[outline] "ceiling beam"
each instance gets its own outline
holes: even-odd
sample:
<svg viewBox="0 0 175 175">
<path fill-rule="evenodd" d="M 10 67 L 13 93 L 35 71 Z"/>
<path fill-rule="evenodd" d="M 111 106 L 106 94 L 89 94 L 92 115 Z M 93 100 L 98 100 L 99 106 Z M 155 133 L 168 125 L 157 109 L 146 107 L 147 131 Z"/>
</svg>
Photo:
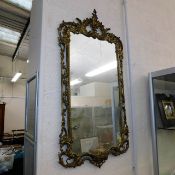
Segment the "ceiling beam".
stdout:
<svg viewBox="0 0 175 175">
<path fill-rule="evenodd" d="M 4 0 L 0 0 L 0 9 L 6 11 L 15 15 L 17 15 L 24 18 L 28 18 L 30 16 L 30 12 L 26 10 L 20 8 L 7 2 Z"/>
<path fill-rule="evenodd" d="M 28 18 L 28 20 L 26 24 L 22 33 L 21 32 L 21 36 L 18 42 L 14 53 L 12 57 L 12 61 L 14 61 L 15 60 L 17 55 L 20 48 L 20 47 L 25 39 L 29 31 L 30 25 L 30 18 Z"/>
</svg>

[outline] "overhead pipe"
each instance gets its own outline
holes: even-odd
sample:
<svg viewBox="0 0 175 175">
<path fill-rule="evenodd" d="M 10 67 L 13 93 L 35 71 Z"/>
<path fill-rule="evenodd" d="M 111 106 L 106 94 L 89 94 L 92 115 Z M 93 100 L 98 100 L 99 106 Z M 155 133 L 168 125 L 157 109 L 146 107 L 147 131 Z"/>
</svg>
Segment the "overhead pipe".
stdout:
<svg viewBox="0 0 175 175">
<path fill-rule="evenodd" d="M 25 38 L 27 35 L 30 28 L 30 17 L 29 17 L 23 31 L 21 34 L 21 36 L 17 44 L 17 46 L 14 53 L 12 57 L 12 61 L 16 61 L 15 60 L 18 54 L 20 48 L 22 44 L 25 39 Z"/>
</svg>

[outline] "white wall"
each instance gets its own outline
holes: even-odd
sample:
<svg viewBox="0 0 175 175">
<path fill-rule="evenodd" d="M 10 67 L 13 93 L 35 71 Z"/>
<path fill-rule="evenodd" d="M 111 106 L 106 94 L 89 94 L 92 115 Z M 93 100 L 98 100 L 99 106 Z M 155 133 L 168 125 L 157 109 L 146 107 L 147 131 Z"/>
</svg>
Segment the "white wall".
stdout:
<svg viewBox="0 0 175 175">
<path fill-rule="evenodd" d="M 114 0 L 88 0 L 84 1 L 80 0 L 53 0 L 52 1 L 44 0 L 34 1 L 34 7 L 32 11 L 33 21 L 32 19 L 31 46 L 31 64 L 36 65 L 35 68 L 40 70 L 39 116 L 38 131 L 37 175 L 48 174 L 56 175 L 59 174 L 73 175 L 78 174 L 105 174 L 133 175 L 132 165 L 133 163 L 132 159 L 135 154 L 137 175 L 153 175 L 151 139 L 148 81 L 148 73 L 153 71 L 174 66 L 175 50 L 174 37 L 175 29 L 174 22 L 175 10 L 174 12 L 175 0 L 166 1 L 162 0 L 130 0 L 126 0 L 126 4 L 128 33 L 128 60 L 125 54 L 124 70 L 125 78 L 125 89 L 128 121 L 130 130 L 130 148 L 127 153 L 117 157 L 110 156 L 108 161 L 99 169 L 87 163 L 75 169 L 66 169 L 57 163 L 58 159 L 57 154 L 59 150 L 58 141 L 58 136 L 60 132 L 61 118 L 61 107 L 60 103 L 61 97 L 60 88 L 60 61 L 59 50 L 57 44 L 57 28 L 63 19 L 66 21 L 72 21 L 77 17 L 83 19 L 89 16 L 95 7 L 97 11 L 99 18 L 106 27 L 111 27 L 113 33 L 119 36 L 123 37 L 122 18 L 122 3 Z M 132 97 L 132 116 L 129 112 L 129 89 L 126 87 L 131 87 Z M 129 84 L 127 75 L 128 73 L 127 65 L 128 63 L 131 71 Z M 135 153 L 131 157 L 132 142 L 135 146 Z M 130 120 L 133 120 L 133 129 L 130 124 Z M 132 132 L 135 136 L 132 137 Z"/>
<path fill-rule="evenodd" d="M 13 72 L 15 73 L 15 70 L 19 70 L 23 72 L 23 76 L 25 76 L 26 75 L 24 70 L 25 70 L 26 63 L 24 61 L 16 60 L 16 66 L 14 62 L 13 65 L 10 57 L 1 56 L 0 54 L 0 99 L 1 101 L 6 103 L 5 109 L 5 113 L 4 130 L 5 133 L 10 132 L 15 129 L 24 129 L 25 109 L 25 97 L 26 81 L 25 79 L 21 80 L 18 80 L 15 84 L 11 83 L 11 77 L 14 75 Z"/>
<path fill-rule="evenodd" d="M 126 0 L 127 14 L 128 21 L 129 41 L 130 60 L 131 76 L 131 83 L 133 100 L 132 105 L 133 103 L 134 126 L 136 143 L 137 165 L 137 175 L 152 175 L 153 173 L 152 161 L 151 140 L 151 133 L 149 99 L 148 77 L 148 73 L 154 71 L 171 67 L 173 67 L 175 63 L 174 59 L 175 57 L 175 51 L 174 36 L 175 28 L 174 19 L 175 13 L 174 9 L 175 5 L 175 1 L 173 0 L 166 1 L 162 0 Z"/>
<path fill-rule="evenodd" d="M 89 107 L 96 106 L 102 106 L 111 105 L 111 98 L 107 97 L 101 97 L 85 96 L 71 96 L 71 106 L 74 107 L 84 107 L 91 106 Z"/>
<path fill-rule="evenodd" d="M 5 93 L 3 93 L 3 96 L 0 92 L 0 100 L 6 103 L 5 110 L 5 116 L 4 127 L 4 131 L 5 133 L 10 132 L 15 129 L 24 129 L 25 111 L 25 81 L 19 81 L 16 85 L 12 85 L 11 82 L 10 82 L 6 80 L 5 82 L 0 81 L 0 90 L 4 89 Z"/>
<path fill-rule="evenodd" d="M 80 86 L 80 92 L 79 96 L 94 96 L 103 97 L 107 97 L 111 98 L 112 90 L 112 85 L 111 83 L 95 82 L 91 82 L 93 83 L 89 83 L 85 85 Z"/>
<path fill-rule="evenodd" d="M 48 174 L 56 175 L 60 174 L 84 174 L 88 175 L 95 174 L 99 175 L 114 174 L 132 174 L 131 147 L 129 149 L 126 154 L 124 154 L 118 157 L 110 156 L 108 161 L 99 169 L 87 162 L 83 165 L 74 169 L 64 169 L 58 162 L 58 158 L 57 154 L 59 150 L 59 146 L 58 142 L 61 124 L 61 100 L 60 69 L 60 59 L 57 36 L 58 38 L 57 29 L 62 20 L 69 21 L 73 21 L 77 17 L 83 19 L 87 17 L 91 17 L 94 8 L 97 10 L 99 18 L 106 27 L 110 27 L 112 32 L 123 38 L 122 4 L 121 1 L 111 0 L 107 0 L 103 1 L 99 0 L 89 0 L 85 1 L 77 0 L 74 1 L 70 0 L 66 0 L 62 1 L 54 0 L 51 3 L 47 0 L 43 0 L 43 6 L 41 0 L 34 1 L 34 7 L 32 10 L 32 24 L 30 46 L 30 53 L 31 65 L 29 69 L 32 69 L 32 65 L 36 62 L 38 63 L 40 57 L 40 63 L 35 68 L 40 70 L 39 107 L 38 132 L 37 175 Z M 41 18 L 41 11 L 43 7 L 42 16 Z M 41 53 L 39 51 L 41 45 Z M 126 66 L 126 61 L 123 65 Z M 35 45 L 37 41 L 38 45 Z"/>
</svg>

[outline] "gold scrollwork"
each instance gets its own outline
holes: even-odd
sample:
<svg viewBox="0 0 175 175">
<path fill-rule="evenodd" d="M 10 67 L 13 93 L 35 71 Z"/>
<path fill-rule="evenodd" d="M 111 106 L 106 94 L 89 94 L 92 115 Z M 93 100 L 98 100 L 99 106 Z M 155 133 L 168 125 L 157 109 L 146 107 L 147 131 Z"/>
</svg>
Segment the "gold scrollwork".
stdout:
<svg viewBox="0 0 175 175">
<path fill-rule="evenodd" d="M 128 128 L 126 118 L 125 101 L 124 94 L 123 71 L 123 48 L 122 43 L 119 37 L 115 36 L 113 33 L 109 33 L 110 28 L 105 28 L 103 24 L 99 21 L 97 15 L 96 10 L 94 10 L 91 18 L 87 18 L 83 20 L 76 18 L 76 22 L 65 22 L 63 21 L 60 25 L 58 29 L 59 37 L 58 39 L 60 48 L 61 64 L 61 69 L 62 101 L 62 117 L 61 132 L 59 137 L 60 139 L 60 144 L 59 163 L 66 168 L 79 166 L 84 163 L 85 160 L 89 160 L 90 162 L 98 167 L 101 167 L 103 163 L 107 160 L 109 153 L 116 156 L 126 152 L 129 146 L 128 132 Z M 71 123 L 70 119 L 71 117 L 70 112 L 71 108 L 70 101 L 70 54 L 69 50 L 70 44 L 70 32 L 77 34 L 82 34 L 88 37 L 105 41 L 115 44 L 117 63 L 119 91 L 119 96 L 120 118 L 120 138 L 121 136 L 120 143 L 116 146 L 111 148 L 105 152 L 94 155 L 89 153 L 85 153 L 81 155 L 73 152 L 72 149 L 72 142 L 73 144 L 71 129 Z"/>
</svg>

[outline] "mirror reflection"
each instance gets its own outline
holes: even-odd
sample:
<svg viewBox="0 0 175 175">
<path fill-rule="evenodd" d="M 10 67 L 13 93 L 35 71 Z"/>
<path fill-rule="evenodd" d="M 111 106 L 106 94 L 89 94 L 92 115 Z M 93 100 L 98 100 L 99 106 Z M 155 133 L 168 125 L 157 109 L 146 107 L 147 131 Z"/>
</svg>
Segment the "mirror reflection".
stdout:
<svg viewBox="0 0 175 175">
<path fill-rule="evenodd" d="M 119 117 L 119 109 L 118 105 L 119 101 L 119 95 L 117 75 L 117 62 L 115 50 L 115 45 L 107 42 L 108 41 L 102 41 L 88 37 L 81 34 L 75 34 L 71 33 L 70 52 L 70 76 L 71 98 L 71 131 L 73 140 L 73 144 L 72 146 L 73 152 L 82 154 L 85 153 L 97 154 L 108 151 L 111 147 L 116 145 L 120 140 Z"/>
<path fill-rule="evenodd" d="M 155 118 L 156 124 L 155 129 L 156 127 L 157 148 L 157 154 L 158 160 L 157 165 L 158 165 L 157 169 L 158 169 L 156 174 L 163 175 L 173 175 L 175 172 L 175 164 L 174 166 L 175 158 L 175 153 L 174 149 L 175 141 L 175 74 L 173 73 L 174 74 L 170 74 L 154 77 L 152 81 L 153 81 L 153 87 L 155 106 Z"/>
</svg>

